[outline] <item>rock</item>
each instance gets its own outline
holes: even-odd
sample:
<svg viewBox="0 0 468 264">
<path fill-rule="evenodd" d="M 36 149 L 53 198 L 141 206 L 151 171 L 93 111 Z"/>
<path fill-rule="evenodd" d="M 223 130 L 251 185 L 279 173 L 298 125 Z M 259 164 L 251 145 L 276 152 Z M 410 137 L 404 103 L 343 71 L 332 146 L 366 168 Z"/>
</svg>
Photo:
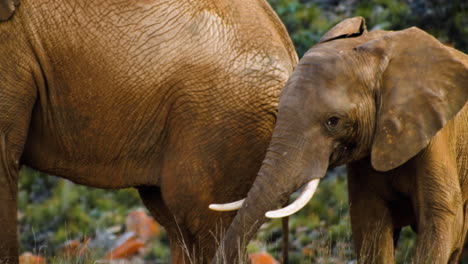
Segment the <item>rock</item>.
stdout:
<svg viewBox="0 0 468 264">
<path fill-rule="evenodd" d="M 19 256 L 19 264 L 45 264 L 46 262 L 44 258 L 40 256 L 36 255 L 33 255 L 33 254 L 29 252 L 26 252 Z"/>
<path fill-rule="evenodd" d="M 139 239 L 145 243 L 150 239 L 159 235 L 160 228 L 156 221 L 143 210 L 139 209 L 130 212 L 127 217 L 126 222 L 126 227 L 127 231 L 134 232 Z"/>
<path fill-rule="evenodd" d="M 259 252 L 257 253 L 253 253 L 249 255 L 249 256 L 251 263 L 252 264 L 279 264 L 279 262 L 272 257 L 272 256 L 265 252 Z"/>
<path fill-rule="evenodd" d="M 127 259 L 128 259 L 140 253 L 144 249 L 145 243 L 137 237 L 134 232 L 127 232 L 122 235 L 117 242 L 115 247 L 113 248 L 105 255 L 104 260 Z"/>
</svg>

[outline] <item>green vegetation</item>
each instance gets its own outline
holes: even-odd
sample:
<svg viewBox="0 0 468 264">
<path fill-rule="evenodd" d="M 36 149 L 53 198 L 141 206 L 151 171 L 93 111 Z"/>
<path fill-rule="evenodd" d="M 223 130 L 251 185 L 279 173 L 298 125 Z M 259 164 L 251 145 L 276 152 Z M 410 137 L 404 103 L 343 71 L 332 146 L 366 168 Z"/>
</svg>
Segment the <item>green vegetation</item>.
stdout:
<svg viewBox="0 0 468 264">
<path fill-rule="evenodd" d="M 53 254 L 62 247 L 65 241 L 92 235 L 96 230 L 104 229 L 117 224 L 124 224 L 129 210 L 142 206 L 137 192 L 132 189 L 128 189 L 116 191 L 85 187 L 65 180 L 43 174 L 26 167 L 22 169 L 20 177 L 19 209 L 20 213 L 20 242 L 22 251 L 38 251 L 43 254 Z"/>
<path fill-rule="evenodd" d="M 102 258 L 110 247 L 115 239 L 109 229 L 117 229 L 117 233 L 123 233 L 127 215 L 131 211 L 143 207 L 137 191 L 135 189 L 107 190 L 82 186 L 60 178 L 47 175 L 33 170 L 27 167 L 23 167 L 20 174 L 19 195 L 19 213 L 20 251 L 33 253 L 51 257 L 52 263 L 69 263 L 65 261 L 64 248 L 67 241 L 76 239 L 80 241 L 92 236 L 96 241 L 90 244 L 93 251 L 82 257 L 97 259 Z M 150 251 L 146 254 L 147 258 L 167 261 L 169 257 L 168 239 L 164 231 L 156 241 L 152 241 Z M 71 263 L 81 263 L 78 259 Z"/>
<path fill-rule="evenodd" d="M 19 202 L 21 252 L 29 251 L 48 256 L 55 256 L 63 247 L 66 240 L 93 236 L 113 226 L 123 226 L 128 212 L 133 209 L 143 207 L 136 191 L 132 189 L 115 191 L 89 188 L 36 172 L 25 167 L 21 172 Z M 344 18 L 360 15 L 366 18 L 369 29 L 391 29 L 396 30 L 416 26 L 431 33 L 442 41 L 468 53 L 468 2 L 463 0 L 444 1 L 438 0 L 364 0 L 360 1 L 350 0 L 268 0 L 287 27 L 300 57 L 309 48 L 318 41 L 325 32 Z M 347 200 L 346 179 L 343 169 L 338 169 L 331 173 L 321 184 L 318 192 L 309 205 L 290 219 L 290 235 L 291 263 L 344 263 L 355 258 L 352 248 Z M 258 236 L 248 247 L 252 251 L 266 249 L 278 258 L 280 254 L 281 232 L 281 222 L 276 220 L 265 224 Z M 415 235 L 409 228 L 405 228 L 402 233 L 397 254 L 398 263 L 409 263 L 415 243 Z M 168 239 L 163 233 L 158 241 L 154 242 L 147 258 L 165 263 L 168 258 Z M 96 257 L 103 257 L 105 246 L 96 249 Z M 59 260 L 52 263 L 64 263 Z M 468 263 L 466 258 L 463 263 Z"/>
</svg>

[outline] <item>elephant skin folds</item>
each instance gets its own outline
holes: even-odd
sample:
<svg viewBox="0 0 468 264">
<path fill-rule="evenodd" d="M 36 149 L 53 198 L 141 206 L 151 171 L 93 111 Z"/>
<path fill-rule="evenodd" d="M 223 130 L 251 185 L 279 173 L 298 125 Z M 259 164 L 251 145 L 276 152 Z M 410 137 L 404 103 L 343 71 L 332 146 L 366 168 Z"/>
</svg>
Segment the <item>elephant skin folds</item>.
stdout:
<svg viewBox="0 0 468 264">
<path fill-rule="evenodd" d="M 78 1 L 22 0 L 12 17 L 0 25 L 0 135 L 7 135 L 5 143 L 9 153 L 1 153 L 1 158 L 11 164 L 17 161 L 39 170 L 90 186 L 104 188 L 137 187 L 145 204 L 154 216 L 168 231 L 171 242 L 172 263 L 181 263 L 189 257 L 206 263 L 213 255 L 220 237 L 233 218 L 233 213 L 221 214 L 209 211 L 208 204 L 214 201 L 227 201 L 244 196 L 254 179 L 263 159 L 275 120 L 279 94 L 297 61 L 297 56 L 285 28 L 265 1 L 166 1 Z M 0 200 L 0 215 L 13 231 L 16 222 L 1 211 L 16 211 L 15 193 Z M 17 263 L 16 246 L 5 249 L 0 246 L 0 262 L 7 259 Z M 16 233 L 0 234 L 0 240 L 10 245 L 17 245 Z M 18 170 L 11 170 L 7 164 L 0 171 L 0 182 L 6 182 L 9 170 L 15 179 Z M 179 246 L 182 240 L 190 249 L 190 256 Z"/>
</svg>

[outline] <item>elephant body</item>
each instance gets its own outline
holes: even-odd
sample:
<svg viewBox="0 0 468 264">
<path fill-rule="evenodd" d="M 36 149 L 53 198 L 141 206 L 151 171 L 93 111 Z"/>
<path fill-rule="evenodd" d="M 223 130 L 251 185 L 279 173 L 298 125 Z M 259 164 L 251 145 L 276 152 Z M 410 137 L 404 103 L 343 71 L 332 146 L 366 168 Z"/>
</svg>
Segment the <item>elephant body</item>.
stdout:
<svg viewBox="0 0 468 264">
<path fill-rule="evenodd" d="M 0 234 L 0 262 L 17 263 L 16 203 L 18 172 L 21 164 L 92 187 L 111 188 L 137 187 L 145 204 L 157 220 L 167 229 L 171 242 L 172 263 L 183 263 L 189 257 L 204 262 L 214 254 L 215 242 L 232 220 L 233 214 L 219 215 L 208 210 L 208 204 L 214 200 L 228 201 L 245 195 L 254 179 L 266 151 L 275 119 L 278 96 L 298 59 L 285 28 L 264 0 L 235 1 L 131 1 L 77 1 L 22 0 L 12 17 L 0 25 L 0 219 L 5 229 Z"/>
<path fill-rule="evenodd" d="M 374 169 L 369 158 L 353 162 L 347 165 L 348 173 L 348 185 L 351 221 L 353 238 L 358 256 L 366 263 L 394 263 L 394 250 L 397 245 L 400 229 L 410 225 L 418 235 L 415 258 L 416 263 L 456 263 L 462 251 L 468 228 L 468 144 L 466 137 L 468 133 L 468 103 L 462 110 L 437 133 L 431 140 L 428 146 L 402 166 L 387 172 L 381 172 Z"/>
<path fill-rule="evenodd" d="M 394 251 L 401 228 L 410 225 L 419 234 L 413 263 L 457 263 L 468 227 L 468 55 L 443 44 L 422 30 L 414 28 L 398 31 L 367 31 L 364 19 L 357 17 L 345 20 L 334 27 L 300 60 L 280 96 L 278 117 L 267 153 L 257 177 L 243 205 L 227 232 L 223 244 L 224 249 L 219 248 L 216 257 L 236 258 L 235 240 L 245 239 L 265 221 L 265 216 L 277 217 L 287 215 L 300 209 L 311 198 L 318 179 L 324 177 L 327 169 L 343 164 L 347 164 L 351 223 L 356 252 L 360 263 L 394 263 Z M 283 204 L 289 195 L 304 185 L 303 192 L 295 202 L 283 209 L 272 211 Z"/>
</svg>

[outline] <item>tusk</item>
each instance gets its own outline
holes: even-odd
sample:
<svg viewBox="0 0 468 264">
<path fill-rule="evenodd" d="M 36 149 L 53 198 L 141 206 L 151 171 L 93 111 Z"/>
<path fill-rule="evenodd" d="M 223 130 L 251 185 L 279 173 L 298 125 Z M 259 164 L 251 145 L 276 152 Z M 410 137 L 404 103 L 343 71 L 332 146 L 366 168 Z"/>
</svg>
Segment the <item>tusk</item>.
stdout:
<svg viewBox="0 0 468 264">
<path fill-rule="evenodd" d="M 218 211 L 232 211 L 237 210 L 241 208 L 245 200 L 246 199 L 243 199 L 235 202 L 223 204 L 210 204 L 209 207 L 211 210 Z"/>
<path fill-rule="evenodd" d="M 301 193 L 297 199 L 292 203 L 286 207 L 277 210 L 271 211 L 269 211 L 264 215 L 268 218 L 280 218 L 285 217 L 291 215 L 295 213 L 304 207 L 310 200 L 314 194 L 316 190 L 319 183 L 320 179 L 315 179 L 306 184 L 306 185 Z"/>
</svg>

